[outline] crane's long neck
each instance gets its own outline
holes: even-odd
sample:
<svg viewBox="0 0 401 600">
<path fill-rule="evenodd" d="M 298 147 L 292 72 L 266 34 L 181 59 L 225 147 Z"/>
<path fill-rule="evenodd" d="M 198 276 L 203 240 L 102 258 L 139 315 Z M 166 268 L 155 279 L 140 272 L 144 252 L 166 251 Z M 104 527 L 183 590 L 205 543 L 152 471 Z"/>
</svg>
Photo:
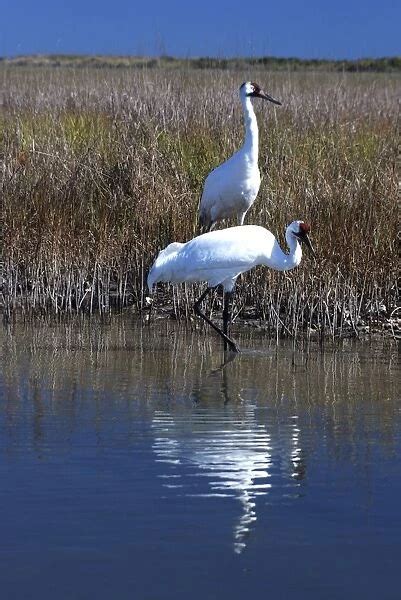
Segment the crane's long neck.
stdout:
<svg viewBox="0 0 401 600">
<path fill-rule="evenodd" d="M 288 231 L 286 233 L 286 239 L 289 249 L 289 254 L 285 253 L 280 247 L 277 241 L 276 242 L 272 252 L 269 255 L 266 260 L 266 265 L 280 271 L 287 271 L 296 267 L 300 264 L 302 257 L 302 250 L 301 245 L 297 239 Z"/>
<path fill-rule="evenodd" d="M 242 98 L 242 102 L 244 115 L 245 133 L 245 139 L 243 148 L 248 155 L 249 154 L 251 159 L 257 162 L 258 158 L 258 128 L 257 121 L 250 97 Z"/>
</svg>

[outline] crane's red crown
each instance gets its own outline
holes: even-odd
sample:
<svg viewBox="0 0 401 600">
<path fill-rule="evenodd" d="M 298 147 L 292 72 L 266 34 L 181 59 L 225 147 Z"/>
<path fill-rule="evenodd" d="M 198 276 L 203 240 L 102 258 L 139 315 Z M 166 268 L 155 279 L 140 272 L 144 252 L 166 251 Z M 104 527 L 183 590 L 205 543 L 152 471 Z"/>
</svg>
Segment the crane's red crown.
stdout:
<svg viewBox="0 0 401 600">
<path fill-rule="evenodd" d="M 301 224 L 300 222 L 300 229 L 302 233 L 307 234 L 309 233 L 311 228 L 310 224 L 302 222 Z"/>
</svg>

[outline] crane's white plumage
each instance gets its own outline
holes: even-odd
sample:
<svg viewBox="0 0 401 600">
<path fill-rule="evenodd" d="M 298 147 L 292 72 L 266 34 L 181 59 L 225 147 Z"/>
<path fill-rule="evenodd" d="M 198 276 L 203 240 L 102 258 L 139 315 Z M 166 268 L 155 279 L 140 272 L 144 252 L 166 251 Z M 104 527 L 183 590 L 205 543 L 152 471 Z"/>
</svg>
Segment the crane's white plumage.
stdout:
<svg viewBox="0 0 401 600">
<path fill-rule="evenodd" d="M 291 270 L 300 264 L 302 256 L 302 251 L 299 241 L 303 241 L 311 248 L 308 236 L 309 226 L 299 220 L 291 223 L 286 229 L 286 240 L 290 250 L 289 255 L 283 252 L 273 234 L 265 228 L 256 225 L 240 226 L 209 232 L 199 236 L 186 243 L 172 243 L 159 253 L 148 275 L 148 285 L 150 292 L 156 282 L 169 282 L 173 283 L 192 282 L 207 282 L 209 287 L 214 287 L 221 284 L 225 291 L 232 291 L 238 276 L 258 265 L 264 265 L 279 271 Z"/>
<path fill-rule="evenodd" d="M 174 242 L 159 253 L 149 273 L 147 281 L 150 293 L 157 282 L 170 282 L 174 283 L 191 282 L 207 282 L 208 286 L 194 305 L 195 312 L 211 326 L 224 339 L 224 349 L 230 348 L 234 353 L 239 351 L 237 345 L 228 335 L 228 325 L 230 321 L 229 305 L 237 277 L 241 274 L 258 265 L 265 265 L 276 270 L 284 271 L 292 269 L 299 265 L 302 255 L 300 241 L 305 243 L 313 251 L 308 235 L 310 227 L 302 221 L 291 222 L 286 231 L 286 240 L 289 247 L 289 254 L 284 253 L 272 233 L 263 227 L 251 225 L 235 227 L 217 231 L 212 231 L 199 236 L 186 243 Z M 220 284 L 224 287 L 223 330 L 200 311 L 200 305 L 212 288 Z"/>
<path fill-rule="evenodd" d="M 255 113 L 252 105 L 251 98 L 258 97 L 277 104 L 282 104 L 267 94 L 256 83 L 246 82 L 240 87 L 240 98 L 243 106 L 245 127 L 245 138 L 243 146 L 225 162 L 210 172 L 205 181 L 199 209 L 200 221 L 201 225 L 211 230 L 217 222 L 226 218 L 237 217 L 239 224 L 242 225 L 246 214 L 256 198 L 260 187 L 260 174 L 258 166 L 258 127 Z"/>
</svg>

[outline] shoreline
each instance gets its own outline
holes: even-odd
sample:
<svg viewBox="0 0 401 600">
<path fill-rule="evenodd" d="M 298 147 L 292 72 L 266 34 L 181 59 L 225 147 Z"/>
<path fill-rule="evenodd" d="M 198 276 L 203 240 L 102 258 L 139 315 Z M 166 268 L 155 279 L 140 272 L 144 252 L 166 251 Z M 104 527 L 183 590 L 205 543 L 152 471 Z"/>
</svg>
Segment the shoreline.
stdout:
<svg viewBox="0 0 401 600">
<path fill-rule="evenodd" d="M 401 342 L 401 316 L 380 317 L 380 320 L 361 318 L 357 324 L 346 323 L 341 327 L 335 329 L 325 328 L 320 329 L 315 326 L 304 328 L 299 327 L 294 331 L 282 324 L 274 328 L 266 319 L 262 319 L 255 315 L 251 316 L 252 308 L 248 308 L 245 312 L 245 316 L 238 316 L 231 322 L 231 330 L 241 334 L 253 332 L 265 334 L 271 339 L 286 340 L 324 342 L 333 342 L 351 339 L 362 342 L 368 342 L 374 340 L 383 340 L 392 341 L 397 343 Z M 166 304 L 153 309 L 150 317 L 148 307 L 138 311 L 131 306 L 118 310 L 112 310 L 102 313 L 90 313 L 86 312 L 62 313 L 55 314 L 51 313 L 33 314 L 19 309 L 8 315 L 0 305 L 0 315 L 4 327 L 24 325 L 38 327 L 46 324 L 50 327 L 57 325 L 65 325 L 77 322 L 85 323 L 90 321 L 102 324 L 110 324 L 121 319 L 141 322 L 145 326 L 150 326 L 154 323 L 174 323 L 187 328 L 203 324 L 195 314 L 183 315 L 175 315 L 173 305 Z M 221 327 L 222 323 L 219 310 L 213 313 L 213 321 Z M 401 309 L 396 309 L 392 312 L 401 314 Z M 208 327 L 204 326 L 206 332 Z"/>
</svg>

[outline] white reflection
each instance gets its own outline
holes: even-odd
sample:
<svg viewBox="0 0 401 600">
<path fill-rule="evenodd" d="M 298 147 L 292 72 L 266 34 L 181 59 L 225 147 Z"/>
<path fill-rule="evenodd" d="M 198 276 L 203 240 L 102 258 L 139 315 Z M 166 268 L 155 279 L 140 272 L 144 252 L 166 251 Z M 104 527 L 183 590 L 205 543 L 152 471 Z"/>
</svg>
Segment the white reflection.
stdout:
<svg viewBox="0 0 401 600">
<path fill-rule="evenodd" d="M 296 419 L 286 423 L 285 435 L 279 432 L 278 446 L 274 451 L 276 466 L 273 461 L 271 437 L 264 424 L 258 423 L 256 417 L 256 405 L 242 404 L 235 408 L 235 413 L 226 409 L 215 407 L 209 410 L 195 408 L 193 412 L 182 415 L 172 414 L 164 410 L 156 411 L 152 422 L 155 437 L 153 447 L 157 461 L 166 464 L 166 470 L 161 477 L 163 486 L 171 488 L 181 488 L 180 493 L 187 496 L 208 497 L 233 497 L 240 501 L 241 513 L 239 520 L 234 525 L 234 549 L 238 554 L 246 547 L 247 539 L 257 519 L 256 508 L 256 497 L 267 495 L 272 486 L 271 473 L 274 468 L 285 471 L 286 477 L 292 476 L 297 477 L 300 463 L 299 431 Z"/>
</svg>

